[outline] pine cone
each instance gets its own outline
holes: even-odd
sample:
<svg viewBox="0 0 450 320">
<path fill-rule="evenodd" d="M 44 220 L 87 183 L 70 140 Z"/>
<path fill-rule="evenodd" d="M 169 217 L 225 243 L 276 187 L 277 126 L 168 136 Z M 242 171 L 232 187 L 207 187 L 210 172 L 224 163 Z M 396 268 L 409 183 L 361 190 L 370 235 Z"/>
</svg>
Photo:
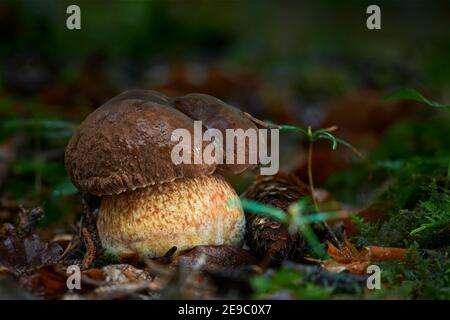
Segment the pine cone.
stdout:
<svg viewBox="0 0 450 320">
<path fill-rule="evenodd" d="M 267 264 L 277 264 L 287 259 L 297 261 L 301 259 L 304 255 L 306 244 L 304 238 L 300 233 L 290 234 L 288 230 L 287 226 L 270 218 L 259 215 L 246 212 L 246 241 L 252 252 L 258 257 L 266 260 Z M 294 175 L 279 173 L 277 175 L 271 176 L 258 176 L 255 181 L 241 197 L 276 207 L 286 212 L 290 205 L 306 195 L 310 195 L 309 187 L 305 184 Z"/>
</svg>

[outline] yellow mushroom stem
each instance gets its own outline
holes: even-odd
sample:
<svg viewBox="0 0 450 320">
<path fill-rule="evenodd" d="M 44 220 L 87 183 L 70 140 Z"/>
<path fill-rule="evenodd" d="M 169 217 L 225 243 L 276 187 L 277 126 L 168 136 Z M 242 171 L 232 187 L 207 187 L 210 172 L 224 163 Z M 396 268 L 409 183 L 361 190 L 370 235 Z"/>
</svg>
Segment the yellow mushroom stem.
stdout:
<svg viewBox="0 0 450 320">
<path fill-rule="evenodd" d="M 162 256 L 175 245 L 179 251 L 199 245 L 219 245 L 224 244 L 239 245 L 243 242 L 245 227 L 245 218 L 243 210 L 239 203 L 239 197 L 231 186 L 219 175 L 214 175 L 180 179 L 167 183 L 130 191 L 117 195 L 103 196 L 97 223 L 99 235 L 103 246 L 110 252 L 117 254 L 123 254 L 135 252 L 151 257 Z"/>
</svg>

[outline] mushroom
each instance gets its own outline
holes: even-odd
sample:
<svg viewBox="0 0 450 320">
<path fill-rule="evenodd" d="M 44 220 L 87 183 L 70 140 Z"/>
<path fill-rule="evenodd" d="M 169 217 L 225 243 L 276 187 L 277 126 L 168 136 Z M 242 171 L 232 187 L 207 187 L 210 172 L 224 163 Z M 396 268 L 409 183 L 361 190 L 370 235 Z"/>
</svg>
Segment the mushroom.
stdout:
<svg viewBox="0 0 450 320">
<path fill-rule="evenodd" d="M 70 140 L 65 152 L 65 163 L 68 174 L 75 186 L 83 192 L 102 197 L 97 220 L 97 228 L 102 245 L 109 251 L 116 254 L 135 252 L 151 257 L 161 256 L 175 245 L 179 251 L 201 245 L 240 245 L 244 239 L 245 220 L 241 205 L 229 206 L 230 201 L 239 204 L 237 193 L 217 171 L 239 173 L 253 166 L 249 164 L 183 164 L 174 165 L 171 160 L 171 150 L 178 142 L 171 141 L 171 132 L 178 128 L 184 128 L 193 134 L 195 120 L 202 120 L 205 128 L 214 127 L 222 131 L 228 128 L 257 128 L 255 124 L 241 111 L 211 96 L 196 94 L 171 99 L 155 91 L 134 90 L 123 93 L 110 100 L 87 116 Z M 199 151 L 190 146 L 192 154 Z"/>
</svg>

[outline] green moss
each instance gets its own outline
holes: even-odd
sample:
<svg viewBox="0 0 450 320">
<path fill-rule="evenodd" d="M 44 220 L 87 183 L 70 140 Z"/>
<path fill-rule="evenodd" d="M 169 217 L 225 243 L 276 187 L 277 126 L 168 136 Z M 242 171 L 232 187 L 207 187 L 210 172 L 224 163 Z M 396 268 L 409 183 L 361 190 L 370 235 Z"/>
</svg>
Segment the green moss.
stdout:
<svg viewBox="0 0 450 320">
<path fill-rule="evenodd" d="M 449 234 L 450 222 L 450 193 L 448 189 L 438 187 L 435 180 L 427 188 L 430 193 L 430 198 L 426 201 L 419 202 L 418 209 L 424 212 L 424 221 L 421 226 L 411 231 L 411 235 L 423 234 L 431 232 L 434 234 Z"/>
<path fill-rule="evenodd" d="M 321 287 L 309 282 L 304 281 L 302 273 L 284 268 L 282 269 L 262 275 L 255 276 L 251 280 L 251 285 L 255 292 L 253 297 L 257 299 L 269 298 L 271 295 L 282 292 L 286 293 L 298 299 L 315 299 L 313 300 L 329 299 L 334 288 L 329 287 Z"/>
<path fill-rule="evenodd" d="M 444 185 L 448 178 L 446 177 L 448 168 L 448 157 L 419 158 L 415 157 L 401 163 L 398 169 L 391 172 L 391 182 L 387 190 L 381 196 L 378 200 L 389 202 L 395 205 L 395 208 L 402 209 L 414 209 L 420 201 L 424 201 L 428 199 L 429 193 L 424 191 L 435 179 L 439 185 Z"/>
<path fill-rule="evenodd" d="M 422 248 L 432 249 L 450 245 L 450 233 L 448 232 L 450 224 L 450 196 L 448 190 L 438 185 L 435 179 L 429 184 L 417 185 L 411 184 L 405 188 L 409 190 L 402 190 L 389 196 L 391 201 L 397 205 L 392 211 L 388 220 L 376 225 L 370 225 L 364 222 L 361 218 L 357 217 L 353 218 L 361 231 L 360 235 L 356 237 L 358 245 L 378 245 L 383 246 L 406 247 L 416 243 Z M 398 209 L 402 207 L 408 206 L 413 209 Z M 388 192 L 392 193 L 392 188 Z"/>
<path fill-rule="evenodd" d="M 352 215 L 351 218 L 352 222 L 355 223 L 360 231 L 360 235 L 353 237 L 352 241 L 353 240 L 355 240 L 356 244 L 358 247 L 362 247 L 367 246 L 376 241 L 375 239 L 378 228 L 378 224 L 370 224 L 364 221 L 365 220 L 357 215 Z"/>
<path fill-rule="evenodd" d="M 422 118 L 417 118 L 397 123 L 386 129 L 377 148 L 369 154 L 370 164 L 354 164 L 350 167 L 335 174 L 327 179 L 325 185 L 340 201 L 357 204 L 369 204 L 377 198 L 381 191 L 380 186 L 386 181 L 390 181 L 390 192 L 382 192 L 383 198 L 378 200 L 394 202 L 399 209 L 413 209 L 418 200 L 427 200 L 421 197 L 421 187 L 424 183 L 430 183 L 433 177 L 446 177 L 450 155 L 450 125 L 450 117 L 448 112 L 428 115 L 424 114 Z"/>
<path fill-rule="evenodd" d="M 94 267 L 99 268 L 113 264 L 117 264 L 120 263 L 120 260 L 118 256 L 114 254 L 107 252 L 104 253 L 104 254 L 97 258 L 94 262 Z"/>
<path fill-rule="evenodd" d="M 422 252 L 416 251 L 416 254 L 406 261 L 401 263 L 397 262 L 381 262 L 379 265 L 382 271 L 382 281 L 385 285 L 384 289 L 369 294 L 368 298 L 379 298 L 398 297 L 403 298 L 408 297 L 412 299 L 450 299 L 450 261 L 448 258 L 448 253 L 442 253 L 434 251 Z"/>
</svg>

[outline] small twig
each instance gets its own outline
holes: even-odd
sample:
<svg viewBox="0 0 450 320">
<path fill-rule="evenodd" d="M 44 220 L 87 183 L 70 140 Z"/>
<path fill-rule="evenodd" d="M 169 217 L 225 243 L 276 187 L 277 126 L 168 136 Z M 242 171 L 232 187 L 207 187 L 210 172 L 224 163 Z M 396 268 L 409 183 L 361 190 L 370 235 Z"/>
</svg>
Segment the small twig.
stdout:
<svg viewBox="0 0 450 320">
<path fill-rule="evenodd" d="M 96 254 L 96 248 L 94 243 L 86 227 L 83 227 L 82 230 L 83 238 L 84 238 L 87 249 L 85 256 L 83 259 L 82 264 L 82 269 L 88 269 L 89 267 L 93 262 L 95 258 Z"/>
<path fill-rule="evenodd" d="M 72 242 L 70 242 L 67 246 L 66 248 L 61 256 L 61 258 L 65 258 L 68 253 L 72 251 L 70 250 L 72 250 L 74 246 Z"/>
</svg>

